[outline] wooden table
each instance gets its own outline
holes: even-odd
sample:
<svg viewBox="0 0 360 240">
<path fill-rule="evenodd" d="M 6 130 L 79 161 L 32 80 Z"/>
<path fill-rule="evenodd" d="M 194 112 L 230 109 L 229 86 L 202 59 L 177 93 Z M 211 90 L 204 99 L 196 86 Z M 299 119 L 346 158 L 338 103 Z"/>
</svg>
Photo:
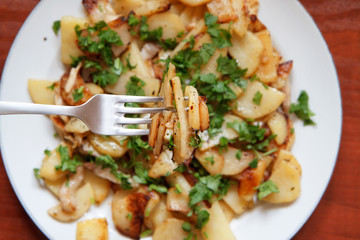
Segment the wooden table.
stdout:
<svg viewBox="0 0 360 240">
<path fill-rule="evenodd" d="M 329 240 L 334 239 L 341 240 L 360 239 L 360 229 L 359 225 L 360 213 L 360 123 L 360 76 L 360 0 L 300 0 L 318 25 L 324 37 L 328 44 L 336 65 L 341 88 L 343 105 L 343 132 L 339 155 L 332 179 L 320 203 L 310 218 L 293 239 L 325 239 Z M 0 239 L 46 239 L 27 215 L 14 193 L 4 169 L 3 162 L 0 160 Z M 7 55 L 15 36 L 26 18 L 40 0 L 0 0 L 0 69 L 3 68 Z"/>
</svg>

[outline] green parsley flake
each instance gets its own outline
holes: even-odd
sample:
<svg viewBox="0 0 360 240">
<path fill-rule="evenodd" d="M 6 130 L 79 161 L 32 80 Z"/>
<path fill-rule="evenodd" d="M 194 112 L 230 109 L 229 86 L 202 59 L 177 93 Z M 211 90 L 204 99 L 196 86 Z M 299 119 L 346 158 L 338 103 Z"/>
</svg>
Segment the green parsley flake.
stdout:
<svg viewBox="0 0 360 240">
<path fill-rule="evenodd" d="M 259 106 L 261 102 L 263 96 L 261 92 L 259 91 L 257 91 L 254 96 L 252 100 L 253 102 L 254 103 Z"/>
<path fill-rule="evenodd" d="M 236 153 L 235 157 L 239 160 L 241 160 L 242 155 L 242 151 L 240 150 L 239 149 Z"/>
<path fill-rule="evenodd" d="M 132 218 L 132 214 L 130 213 L 128 213 L 126 217 L 130 222 Z"/>
<path fill-rule="evenodd" d="M 78 102 L 79 101 L 83 98 L 83 94 L 84 86 L 82 86 L 79 88 L 74 90 L 74 92 L 72 93 L 74 101 L 74 102 Z"/>
<path fill-rule="evenodd" d="M 36 179 L 40 180 L 41 178 L 40 174 L 39 176 L 40 169 L 36 168 L 34 168 L 34 170 L 33 168 L 34 174 L 36 178 Z"/>
<path fill-rule="evenodd" d="M 47 149 L 45 149 L 44 152 L 49 158 L 51 155 L 51 151 Z"/>
<path fill-rule="evenodd" d="M 209 157 L 206 157 L 204 158 L 206 162 L 211 163 L 209 164 L 214 165 L 215 161 L 214 160 L 214 156 L 213 155 Z"/>
<path fill-rule="evenodd" d="M 140 234 L 140 238 L 144 238 L 151 235 L 152 234 L 152 230 L 148 229 L 146 230 Z"/>
<path fill-rule="evenodd" d="M 51 85 L 47 87 L 47 89 L 54 90 L 55 89 L 55 85 L 57 84 L 54 83 L 52 84 Z"/>
<path fill-rule="evenodd" d="M 292 103 L 289 112 L 291 113 L 295 113 L 297 117 L 304 121 L 304 125 L 315 125 L 315 122 L 310 118 L 316 114 L 314 113 L 310 110 L 308 102 L 309 102 L 309 97 L 306 91 L 302 90 L 297 100 L 297 102 L 296 104 Z"/>
<path fill-rule="evenodd" d="M 188 222 L 184 222 L 182 225 L 182 229 L 186 232 L 191 232 L 192 228 L 191 229 L 191 224 Z"/>
<path fill-rule="evenodd" d="M 67 171 L 67 170 L 73 173 L 76 173 L 76 168 L 82 164 L 81 158 L 77 155 L 76 155 L 72 158 L 70 158 L 69 153 L 69 151 L 67 147 L 60 145 L 56 150 L 60 155 L 61 161 L 60 165 L 56 165 L 55 168 L 55 170 Z"/>
<path fill-rule="evenodd" d="M 175 187 L 175 192 L 179 194 L 182 193 L 182 190 L 179 184 L 176 184 Z"/>
<path fill-rule="evenodd" d="M 61 26 L 61 24 L 60 20 L 56 20 L 58 21 L 54 21 L 52 26 L 53 32 L 54 30 L 55 35 L 58 35 L 59 30 Z"/>
<path fill-rule="evenodd" d="M 251 169 L 257 168 L 258 164 L 258 158 L 254 158 L 249 164 L 250 168 L 253 168 Z"/>
<path fill-rule="evenodd" d="M 279 193 L 279 190 L 275 183 L 270 180 L 267 180 L 257 187 L 254 189 L 258 190 L 258 192 L 257 196 L 258 200 L 260 200 L 272 193 Z"/>
</svg>

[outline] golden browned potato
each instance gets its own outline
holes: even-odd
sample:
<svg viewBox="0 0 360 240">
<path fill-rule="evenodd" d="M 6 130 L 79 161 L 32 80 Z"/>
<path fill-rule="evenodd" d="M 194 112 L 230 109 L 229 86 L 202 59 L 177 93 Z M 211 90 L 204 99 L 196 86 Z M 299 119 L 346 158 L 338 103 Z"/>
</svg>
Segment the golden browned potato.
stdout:
<svg viewBox="0 0 360 240">
<path fill-rule="evenodd" d="M 181 2 L 187 5 L 195 7 L 196 6 L 198 6 L 206 3 L 212 1 L 210 0 L 178 0 Z"/>
<path fill-rule="evenodd" d="M 76 240 L 107 240 L 109 239 L 108 226 L 106 218 L 94 218 L 96 219 L 91 219 L 82 221 L 77 223 L 76 236 Z"/>
<path fill-rule="evenodd" d="M 287 120 L 283 114 L 279 112 L 276 112 L 272 113 L 268 121 L 267 122 L 268 125 L 273 134 L 276 134 L 275 142 L 279 145 L 283 144 L 285 140 L 288 135 L 288 127 Z"/>
<path fill-rule="evenodd" d="M 293 201 L 297 199 L 300 193 L 300 186 L 301 168 L 299 164 L 293 155 L 289 152 L 285 150 L 281 150 L 281 151 L 274 165 L 271 175 L 269 179 L 278 187 L 279 193 L 272 193 L 261 200 L 272 203 L 288 203 Z"/>
<path fill-rule="evenodd" d="M 150 196 L 147 194 L 139 192 L 134 192 L 132 193 L 127 191 L 119 190 L 113 195 L 112 206 L 112 215 L 113 221 L 117 229 L 123 234 L 129 237 L 134 238 L 139 238 L 142 228 L 145 211 L 146 206 L 150 199 Z"/>
<path fill-rule="evenodd" d="M 121 15 L 124 16 L 128 16 L 131 11 L 134 11 L 136 15 L 143 15 L 148 16 L 156 13 L 165 11 L 169 9 L 171 4 L 170 5 L 170 0 L 114 0 L 113 2 L 113 6 L 115 10 L 116 13 Z"/>
</svg>

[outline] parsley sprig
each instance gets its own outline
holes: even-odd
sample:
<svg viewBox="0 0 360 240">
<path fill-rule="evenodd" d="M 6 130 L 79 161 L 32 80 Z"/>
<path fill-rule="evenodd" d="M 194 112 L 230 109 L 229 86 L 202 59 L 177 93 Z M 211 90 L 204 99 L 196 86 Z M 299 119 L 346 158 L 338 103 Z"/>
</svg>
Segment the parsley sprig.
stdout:
<svg viewBox="0 0 360 240">
<path fill-rule="evenodd" d="M 304 125 L 315 125 L 315 122 L 310 118 L 315 115 L 310 109 L 309 106 L 309 97 L 306 91 L 302 90 L 297 100 L 297 103 L 292 103 L 289 112 L 291 113 L 295 113 L 297 117 L 304 121 Z"/>
<path fill-rule="evenodd" d="M 56 151 L 60 154 L 61 162 L 60 164 L 55 166 L 55 168 L 56 170 L 67 171 L 67 170 L 73 173 L 76 173 L 76 168 L 82 164 L 81 158 L 79 155 L 75 155 L 72 159 L 70 156 L 68 147 L 60 145 L 56 150 Z"/>
</svg>

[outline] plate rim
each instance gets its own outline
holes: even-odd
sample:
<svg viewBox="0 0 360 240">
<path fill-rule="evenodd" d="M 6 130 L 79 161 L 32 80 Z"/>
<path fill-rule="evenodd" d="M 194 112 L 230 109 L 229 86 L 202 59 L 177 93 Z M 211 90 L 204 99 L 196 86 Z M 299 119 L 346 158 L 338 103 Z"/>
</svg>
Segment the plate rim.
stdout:
<svg viewBox="0 0 360 240">
<path fill-rule="evenodd" d="M 307 19 L 311 21 L 313 27 L 315 27 L 316 34 L 320 37 L 322 43 L 325 47 L 326 52 L 327 56 L 331 61 L 332 71 L 333 69 L 336 79 L 336 83 L 337 89 L 339 96 L 339 125 L 338 140 L 336 144 L 337 147 L 336 152 L 336 156 L 334 156 L 334 160 L 332 163 L 331 170 L 325 184 L 325 188 L 323 188 L 321 193 L 316 201 L 314 206 L 311 210 L 307 212 L 307 215 L 305 219 L 299 223 L 297 229 L 290 237 L 291 238 L 296 235 L 299 231 L 309 219 L 315 210 L 318 206 L 326 191 L 332 178 L 337 162 L 341 145 L 342 136 L 343 118 L 343 108 L 340 83 L 339 78 L 334 60 L 331 53 L 328 45 L 319 27 L 316 23 L 313 18 L 303 5 L 297 0 L 292 0 L 292 3 L 297 4 L 297 6 L 301 12 Z M 3 83 L 4 82 L 3 77 L 5 75 L 9 59 L 13 57 L 14 46 L 16 45 L 19 40 L 19 35 L 28 24 L 30 20 L 38 11 L 44 3 L 51 0 L 42 0 L 44 1 L 39 1 L 27 17 L 18 31 L 9 51 L 4 65 L 0 83 L 0 100 L 2 99 Z M 9 181 L 21 205 L 26 212 L 29 217 L 42 232 L 46 237 L 51 238 L 50 233 L 46 230 L 44 226 L 40 224 L 36 219 L 36 217 L 31 214 L 30 209 L 23 204 L 24 200 L 19 192 L 19 190 L 13 182 L 13 178 L 8 168 L 8 161 L 5 160 L 5 157 L 2 153 L 2 157 L 6 173 L 8 176 Z M 0 134 L 0 154 L 2 149 L 4 138 L 3 134 Z M 2 118 L 0 116 L 0 129 L 3 125 L 2 122 Z"/>
</svg>

